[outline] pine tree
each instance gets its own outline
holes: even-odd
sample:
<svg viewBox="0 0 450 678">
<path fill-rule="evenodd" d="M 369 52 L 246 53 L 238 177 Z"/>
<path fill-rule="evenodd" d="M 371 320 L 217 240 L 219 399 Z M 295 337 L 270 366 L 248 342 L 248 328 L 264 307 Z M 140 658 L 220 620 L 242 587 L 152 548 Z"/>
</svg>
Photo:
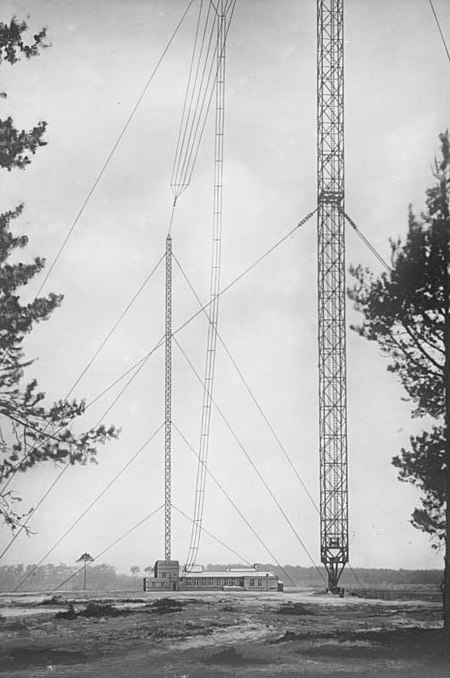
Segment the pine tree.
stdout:
<svg viewBox="0 0 450 678">
<path fill-rule="evenodd" d="M 450 154 L 449 134 L 441 135 L 442 160 L 435 163 L 435 185 L 427 191 L 426 212 L 419 218 L 409 209 L 408 232 L 404 243 L 399 240 L 391 241 L 391 273 L 383 272 L 378 278 L 361 266 L 351 267 L 351 272 L 357 282 L 348 292 L 357 309 L 364 314 L 364 323 L 352 328 L 367 339 L 377 341 L 385 355 L 390 358 L 387 369 L 398 376 L 413 407 L 412 413 L 414 417 L 432 416 L 438 423 L 428 431 L 410 438 L 410 450 L 403 449 L 392 461 L 399 470 L 399 479 L 417 485 L 423 492 L 422 506 L 414 511 L 412 518 L 413 525 L 440 540 L 444 538 L 445 462 L 445 394 L 444 383 L 445 353 L 444 337 L 446 300 L 444 288 L 449 222 Z"/>
<path fill-rule="evenodd" d="M 401 450 L 393 459 L 393 464 L 399 471 L 399 479 L 416 485 L 422 492 L 421 505 L 413 510 L 411 524 L 430 535 L 436 548 L 443 540 L 446 544 L 445 611 L 446 626 L 450 632 L 450 546 L 448 536 L 450 517 L 447 499 L 449 490 L 450 406 L 450 284 L 449 257 L 450 221 L 450 140 L 448 131 L 441 135 L 441 159 L 434 164 L 434 185 L 426 191 L 426 211 L 417 217 L 410 206 L 408 230 L 405 242 L 399 240 L 391 241 L 391 272 L 376 277 L 368 269 L 358 266 L 350 269 L 357 282 L 348 292 L 357 309 L 364 314 L 364 322 L 353 329 L 366 338 L 377 342 L 389 360 L 388 369 L 400 379 L 411 403 L 413 417 L 429 416 L 437 421 L 430 429 L 410 438 L 410 448 Z"/>
<path fill-rule="evenodd" d="M 0 166 L 10 171 L 14 168 L 24 169 L 31 161 L 29 155 L 34 154 L 39 147 L 47 145 L 43 138 L 46 128 L 46 123 L 41 121 L 29 131 L 19 130 L 15 127 L 12 118 L 0 119 Z M 46 28 L 41 29 L 38 34 L 33 36 L 33 42 L 27 44 L 24 40 L 24 35 L 27 31 L 27 24 L 13 17 L 9 25 L 0 21 L 0 65 L 6 63 L 13 65 L 22 57 L 29 58 L 39 55 L 40 51 L 49 46 L 46 42 Z M 1 97 L 6 98 L 6 93 L 2 92 Z"/>
<path fill-rule="evenodd" d="M 90 553 L 84 552 L 77 561 L 78 562 L 83 562 L 83 590 L 87 590 L 87 567 L 88 563 L 93 562 L 94 562 L 94 558 L 89 554 Z"/>
<path fill-rule="evenodd" d="M 30 263 L 17 262 L 17 254 L 28 244 L 28 236 L 14 234 L 15 221 L 22 215 L 23 204 L 0 215 L 0 515 L 12 529 L 23 527 L 23 514 L 18 513 L 17 504 L 22 498 L 9 487 L 16 473 L 23 473 L 38 463 L 50 460 L 59 463 L 84 463 L 95 460 L 97 446 L 118 435 L 114 427 L 97 426 L 81 433 L 73 433 L 67 426 L 85 411 L 86 405 L 84 401 L 59 400 L 49 407 L 44 405 L 45 395 L 38 387 L 36 380 L 26 383 L 25 370 L 33 362 L 25 358 L 22 341 L 32 330 L 36 323 L 48 320 L 62 302 L 62 296 L 52 293 L 23 304 L 20 291 L 45 267 L 45 260 L 39 257 Z M 46 127 L 46 122 L 40 122 L 29 132 L 16 130 L 12 118 L 0 121 L 0 166 L 8 170 L 16 168 L 24 170 L 30 162 L 30 155 L 46 143 L 43 137 Z M 12 65 L 21 57 L 30 58 L 38 55 L 45 46 L 46 32 L 43 28 L 29 45 L 25 43 L 26 24 L 13 18 L 9 25 L 0 23 L 0 64 L 8 63 Z"/>
</svg>

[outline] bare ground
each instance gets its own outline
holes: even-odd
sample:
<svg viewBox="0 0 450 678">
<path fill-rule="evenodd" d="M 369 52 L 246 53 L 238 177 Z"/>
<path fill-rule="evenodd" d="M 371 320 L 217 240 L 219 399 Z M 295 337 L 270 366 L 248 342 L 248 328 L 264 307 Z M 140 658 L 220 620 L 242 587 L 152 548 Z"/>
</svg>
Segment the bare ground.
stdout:
<svg viewBox="0 0 450 678">
<path fill-rule="evenodd" d="M 280 594 L 258 594 L 237 592 L 192 594 L 174 593 L 163 601 L 154 594 L 140 594 L 133 602 L 124 596 L 111 600 L 98 596 L 85 611 L 88 601 L 70 594 L 55 605 L 39 605 L 44 596 L 32 598 L 0 596 L 0 678 L 40 678 L 44 676 L 75 678 L 265 678 L 273 677 L 350 678 L 450 678 L 450 660 L 444 649 L 440 604 L 431 602 L 366 600 L 351 598 L 341 599 L 304 591 Z M 69 599 L 74 600 L 71 608 L 66 604 Z M 54 616 L 62 610 L 63 618 Z"/>
</svg>

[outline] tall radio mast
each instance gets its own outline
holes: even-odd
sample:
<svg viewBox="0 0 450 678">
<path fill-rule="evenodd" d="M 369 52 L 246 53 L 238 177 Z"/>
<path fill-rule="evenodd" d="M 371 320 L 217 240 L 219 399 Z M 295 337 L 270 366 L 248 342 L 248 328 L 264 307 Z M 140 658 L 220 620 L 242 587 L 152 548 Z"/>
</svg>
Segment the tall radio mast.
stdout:
<svg viewBox="0 0 450 678">
<path fill-rule="evenodd" d="M 317 92 L 318 114 L 318 293 L 319 339 L 319 415 L 321 560 L 327 570 L 329 591 L 340 592 L 338 582 L 348 560 L 348 491 L 346 367 L 345 291 L 344 193 L 344 85 L 343 0 L 317 0 Z"/>
</svg>

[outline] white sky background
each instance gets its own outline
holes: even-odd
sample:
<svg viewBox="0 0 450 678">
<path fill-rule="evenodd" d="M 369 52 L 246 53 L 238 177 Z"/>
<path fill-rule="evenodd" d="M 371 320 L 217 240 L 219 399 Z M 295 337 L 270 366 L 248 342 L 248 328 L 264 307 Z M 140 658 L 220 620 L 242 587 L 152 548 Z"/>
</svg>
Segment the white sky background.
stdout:
<svg viewBox="0 0 450 678">
<path fill-rule="evenodd" d="M 47 147 L 40 149 L 28 170 L 1 174 L 2 212 L 24 200 L 26 209 L 16 228 L 32 238 L 26 256 L 41 255 L 52 261 L 187 4 L 183 1 L 20 0 L 1 3 L 0 20 L 27 18 L 33 33 L 45 24 L 53 47 L 34 60 L 1 67 L 1 88 L 9 94 L 0 104 L 2 117 L 12 114 L 18 126 L 27 128 L 40 119 L 48 120 Z M 173 44 L 51 276 L 46 290 L 65 294 L 64 306 L 26 340 L 27 355 L 40 357 L 31 370 L 51 400 L 63 397 L 163 251 L 172 201 L 169 184 L 195 28 L 196 2 Z M 315 207 L 316 165 L 316 12 L 314 0 L 239 0 L 228 39 L 222 283 L 227 284 Z M 388 238 L 405 234 L 409 202 L 420 211 L 440 133 L 449 125 L 450 68 L 427 0 L 346 0 L 346 209 L 385 258 L 389 256 Z M 316 224 L 314 219 L 221 298 L 220 332 L 314 497 L 318 500 L 318 452 Z M 442 566 L 442 554 L 432 552 L 427 538 L 408 524 L 419 492 L 398 481 L 390 460 L 427 421 L 411 421 L 409 405 L 376 346 L 348 331 L 348 371 L 351 561 L 353 566 L 421 568 Z M 121 439 L 99 450 L 99 465 L 69 469 L 29 524 L 37 534 L 18 538 L 2 562 L 37 562 L 163 420 L 163 351 L 157 352 L 105 419 L 122 427 Z M 261 419 L 223 350 L 218 344 L 215 397 L 318 563 L 320 529 L 315 511 Z M 163 438 L 161 433 L 48 559 L 72 564 L 82 552 L 98 553 L 163 501 Z M 311 564 L 219 416 L 213 412 L 209 466 L 282 564 Z M 163 271 L 161 267 L 74 393 L 91 400 L 154 346 L 163 332 Z M 208 125 L 192 184 L 179 200 L 174 223 L 174 250 L 202 299 L 208 299 L 212 200 L 213 127 Z M 272 560 L 212 482 L 208 481 L 203 525 L 252 563 Z M 163 556 L 163 516 L 160 512 L 100 559 L 127 571 L 132 563 L 144 566 Z M 174 422 L 197 449 L 202 390 L 174 345 Z M 197 461 L 174 431 L 173 468 L 173 502 L 192 516 Z M 16 485 L 27 498 L 24 508 L 34 505 L 60 471 L 48 463 L 25 474 Z M 208 325 L 201 317 L 180 333 L 179 339 L 202 374 Z M 197 303 L 174 268 L 174 328 L 197 310 Z M 191 523 L 173 511 L 173 557 L 185 559 Z M 347 261 L 380 269 L 372 255 L 349 229 L 347 236 Z M 199 562 L 231 562 L 239 559 L 204 534 Z M 90 409 L 78 426 L 94 425 L 118 392 L 117 388 Z M 434 2 L 449 41 L 450 6 L 442 0 Z M 38 279 L 26 290 L 31 296 L 38 290 Z M 349 323 L 359 319 L 348 304 Z"/>
</svg>

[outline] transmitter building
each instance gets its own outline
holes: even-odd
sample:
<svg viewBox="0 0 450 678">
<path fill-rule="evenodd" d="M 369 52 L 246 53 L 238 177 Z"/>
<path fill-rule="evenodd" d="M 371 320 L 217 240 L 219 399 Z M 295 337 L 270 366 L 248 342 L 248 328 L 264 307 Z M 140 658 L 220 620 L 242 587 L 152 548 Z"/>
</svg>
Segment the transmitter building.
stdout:
<svg viewBox="0 0 450 678">
<path fill-rule="evenodd" d="M 143 581 L 144 591 L 224 591 L 228 590 L 239 591 L 275 592 L 283 590 L 283 583 L 272 571 L 260 571 L 255 568 L 230 568 L 220 571 L 207 570 L 186 572 L 180 572 L 179 561 L 170 561 L 158 560 L 155 564 L 153 577 L 145 577 Z"/>
</svg>

